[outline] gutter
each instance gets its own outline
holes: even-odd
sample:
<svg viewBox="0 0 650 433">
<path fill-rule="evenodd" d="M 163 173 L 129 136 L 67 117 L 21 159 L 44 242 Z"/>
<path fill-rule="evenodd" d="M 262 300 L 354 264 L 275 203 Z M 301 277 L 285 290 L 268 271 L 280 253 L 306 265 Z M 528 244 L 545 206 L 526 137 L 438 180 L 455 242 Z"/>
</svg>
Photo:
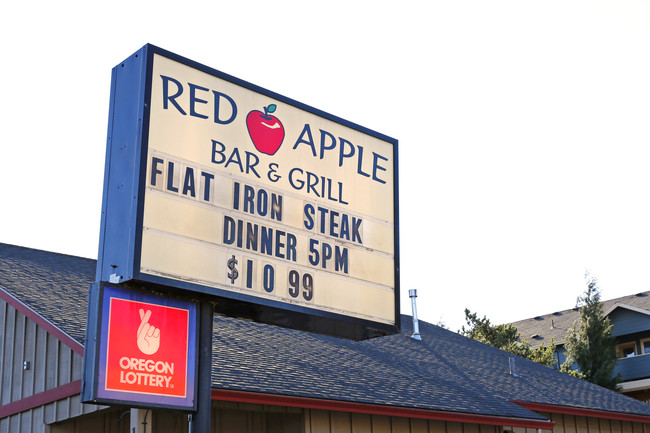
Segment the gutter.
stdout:
<svg viewBox="0 0 650 433">
<path fill-rule="evenodd" d="M 630 414 L 628 413 L 608 411 L 582 408 L 549 404 L 528 402 L 516 401 L 511 400 L 509 401 L 531 411 L 540 412 L 545 412 L 568 415 L 592 417 L 593 418 L 601 418 L 613 420 L 646 423 L 650 423 L 650 416 Z"/>
<path fill-rule="evenodd" d="M 553 430 L 555 423 L 549 420 L 507 417 L 432 410 L 373 404 L 348 402 L 322 399 L 267 394 L 251 392 L 219 389 L 212 388 L 212 400 L 245 403 L 280 406 L 346 412 L 424 419 L 514 427 L 549 430 Z"/>
</svg>

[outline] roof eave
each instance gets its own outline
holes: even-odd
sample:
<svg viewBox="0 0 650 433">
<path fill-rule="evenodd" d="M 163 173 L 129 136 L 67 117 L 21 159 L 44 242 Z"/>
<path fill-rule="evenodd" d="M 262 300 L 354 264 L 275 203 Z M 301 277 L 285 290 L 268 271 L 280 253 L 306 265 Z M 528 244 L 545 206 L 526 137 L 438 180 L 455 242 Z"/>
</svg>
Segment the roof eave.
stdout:
<svg viewBox="0 0 650 433">
<path fill-rule="evenodd" d="M 82 356 L 84 352 L 84 346 L 51 322 L 20 301 L 2 287 L 0 287 L 0 298 L 9 304 L 17 311 L 21 313 L 53 336 L 67 346 L 74 352 Z"/>
<path fill-rule="evenodd" d="M 615 412 L 591 409 L 549 404 L 511 400 L 511 402 L 529 410 L 537 412 L 545 412 L 568 415 L 582 416 L 614 420 L 635 422 L 646 423 L 650 423 L 650 416 L 638 415 L 619 412 Z"/>
</svg>

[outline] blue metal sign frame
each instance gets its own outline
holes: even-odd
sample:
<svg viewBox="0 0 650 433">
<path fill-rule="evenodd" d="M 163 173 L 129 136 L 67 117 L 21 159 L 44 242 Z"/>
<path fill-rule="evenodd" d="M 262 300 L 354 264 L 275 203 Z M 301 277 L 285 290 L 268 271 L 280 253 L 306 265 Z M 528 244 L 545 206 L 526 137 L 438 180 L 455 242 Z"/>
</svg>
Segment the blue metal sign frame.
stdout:
<svg viewBox="0 0 650 433">
<path fill-rule="evenodd" d="M 131 281 L 155 284 L 212 296 L 216 303 L 215 312 L 237 317 L 245 317 L 256 321 L 319 333 L 358 340 L 399 332 L 399 228 L 398 195 L 398 157 L 397 140 L 342 119 L 149 44 L 148 44 L 114 68 L 112 74 L 111 95 L 100 240 L 97 268 L 97 281 L 120 283 Z M 394 324 L 388 324 L 295 304 L 266 299 L 191 282 L 141 272 L 140 267 L 149 127 L 149 112 L 151 104 L 153 59 L 155 54 L 162 56 L 319 116 L 393 144 L 394 202 Z"/>
</svg>

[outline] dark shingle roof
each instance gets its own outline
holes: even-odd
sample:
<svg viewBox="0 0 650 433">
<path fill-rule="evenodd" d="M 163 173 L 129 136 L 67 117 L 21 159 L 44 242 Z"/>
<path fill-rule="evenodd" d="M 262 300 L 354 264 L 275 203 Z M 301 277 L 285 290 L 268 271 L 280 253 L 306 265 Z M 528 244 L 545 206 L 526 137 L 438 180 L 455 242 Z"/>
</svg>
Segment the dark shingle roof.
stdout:
<svg viewBox="0 0 650 433">
<path fill-rule="evenodd" d="M 95 280 L 95 260 L 4 244 L 0 243 L 0 286 L 47 320 L 68 334 L 75 340 L 83 344 L 85 336 L 87 301 L 89 285 Z"/>
<path fill-rule="evenodd" d="M 511 323 L 516 327 L 520 334 L 522 340 L 525 339 L 533 348 L 543 344 L 549 345 L 552 339 L 555 344 L 562 344 L 566 337 L 568 331 L 574 323 L 581 317 L 578 308 L 573 308 L 515 322 Z M 607 312 L 618 304 L 646 310 L 650 310 L 650 291 L 647 291 L 614 299 L 602 301 L 604 311 Z"/>
<path fill-rule="evenodd" d="M 517 378 L 509 374 L 508 359 L 512 355 L 428 323 L 420 322 L 421 341 L 411 340 L 412 326 L 411 317 L 402 316 L 402 334 L 357 342 L 219 316 L 215 316 L 214 323 L 212 384 L 214 388 L 262 393 L 474 414 L 540 420 L 546 418 L 510 402 L 520 401 L 650 416 L 650 406 L 524 359 L 517 358 Z M 78 341 L 83 343 L 88 286 L 94 279 L 95 261 L 8 245 L 0 243 L 0 287 L 18 299 Z"/>
</svg>

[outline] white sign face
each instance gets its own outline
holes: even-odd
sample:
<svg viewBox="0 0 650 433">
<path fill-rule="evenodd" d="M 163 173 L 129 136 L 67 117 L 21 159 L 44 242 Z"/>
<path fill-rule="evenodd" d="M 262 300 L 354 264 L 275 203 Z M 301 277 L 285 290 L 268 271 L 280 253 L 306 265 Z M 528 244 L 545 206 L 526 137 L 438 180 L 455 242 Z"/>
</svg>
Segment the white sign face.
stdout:
<svg viewBox="0 0 650 433">
<path fill-rule="evenodd" d="M 140 266 L 140 272 L 314 309 L 387 324 L 396 323 L 395 143 L 318 115 L 290 104 L 159 55 L 154 54 Z"/>
</svg>

